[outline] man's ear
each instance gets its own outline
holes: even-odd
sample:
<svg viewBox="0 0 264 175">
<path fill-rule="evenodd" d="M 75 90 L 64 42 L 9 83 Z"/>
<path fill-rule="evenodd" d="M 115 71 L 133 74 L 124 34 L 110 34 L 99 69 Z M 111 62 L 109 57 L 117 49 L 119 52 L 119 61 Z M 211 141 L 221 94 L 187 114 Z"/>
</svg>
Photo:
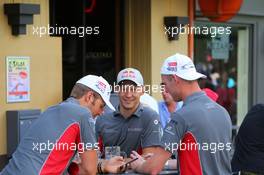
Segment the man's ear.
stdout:
<svg viewBox="0 0 264 175">
<path fill-rule="evenodd" d="M 178 82 L 178 77 L 177 76 L 173 74 L 172 77 L 173 81 Z"/>
<path fill-rule="evenodd" d="M 85 101 L 88 102 L 89 102 L 94 100 L 94 96 L 92 91 L 88 91 L 85 96 Z"/>
<path fill-rule="evenodd" d="M 176 75 L 172 75 L 173 77 L 172 78 L 175 83 L 175 84 L 179 84 L 180 82 L 181 80 L 182 82 L 181 78 Z"/>
</svg>

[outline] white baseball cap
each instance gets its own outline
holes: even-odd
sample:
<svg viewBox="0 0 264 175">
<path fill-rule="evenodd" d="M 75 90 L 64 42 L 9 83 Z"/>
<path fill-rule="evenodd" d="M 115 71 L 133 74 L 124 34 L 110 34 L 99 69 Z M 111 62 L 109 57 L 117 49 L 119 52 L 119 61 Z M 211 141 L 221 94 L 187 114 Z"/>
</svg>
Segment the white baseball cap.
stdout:
<svg viewBox="0 0 264 175">
<path fill-rule="evenodd" d="M 115 109 L 111 103 L 110 102 L 110 97 L 111 89 L 109 84 L 103 77 L 94 75 L 87 75 L 76 82 L 76 83 L 84 85 L 90 88 L 96 92 L 101 96 L 103 100 L 109 108 L 115 111 Z"/>
<path fill-rule="evenodd" d="M 202 74 L 197 72 L 193 62 L 190 57 L 177 53 L 176 54 L 171 56 L 167 58 L 166 59 L 163 64 L 161 70 L 161 75 L 176 75 L 181 78 L 189 81 L 196 80 L 200 78 L 206 78 L 206 75 Z"/>
<path fill-rule="evenodd" d="M 138 86 L 144 85 L 144 83 L 143 78 L 141 74 L 137 69 L 131 68 L 127 68 L 122 70 L 118 73 L 117 79 L 117 83 L 118 85 L 121 81 L 125 80 L 129 80 L 133 82 Z"/>
</svg>

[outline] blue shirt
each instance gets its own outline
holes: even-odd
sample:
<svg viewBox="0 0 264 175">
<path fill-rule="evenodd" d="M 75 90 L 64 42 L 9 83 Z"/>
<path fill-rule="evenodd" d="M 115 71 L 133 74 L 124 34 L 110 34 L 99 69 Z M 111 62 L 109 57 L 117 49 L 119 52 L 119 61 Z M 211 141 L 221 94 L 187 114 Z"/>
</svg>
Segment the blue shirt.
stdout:
<svg viewBox="0 0 264 175">
<path fill-rule="evenodd" d="M 165 128 L 166 124 L 169 123 L 170 119 L 170 116 L 171 114 L 168 109 L 165 102 L 164 101 L 160 101 L 158 104 L 160 119 L 160 123 L 161 121 L 162 128 Z M 181 100 L 179 103 L 178 101 L 174 112 L 178 110 L 182 107 L 183 103 Z"/>
</svg>

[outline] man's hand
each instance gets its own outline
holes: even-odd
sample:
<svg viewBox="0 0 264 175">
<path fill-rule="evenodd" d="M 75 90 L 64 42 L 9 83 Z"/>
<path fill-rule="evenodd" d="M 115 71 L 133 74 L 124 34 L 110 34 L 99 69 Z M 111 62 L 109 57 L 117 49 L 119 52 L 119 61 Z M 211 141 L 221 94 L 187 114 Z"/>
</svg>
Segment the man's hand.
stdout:
<svg viewBox="0 0 264 175">
<path fill-rule="evenodd" d="M 138 166 L 139 168 L 145 161 L 144 157 L 146 156 L 143 157 L 139 155 L 136 151 L 132 151 L 131 155 L 129 156 L 133 159 L 138 158 L 137 160 L 131 163 L 131 165 L 130 165 L 133 170 L 136 170 Z M 148 155 L 149 157 L 151 156 L 149 155 Z"/>
<path fill-rule="evenodd" d="M 162 148 L 159 148 L 155 149 L 151 158 L 146 158 L 146 160 L 144 160 L 144 157 L 133 151 L 131 155 L 131 158 L 136 159 L 134 158 L 138 158 L 136 162 L 131 163 L 131 166 L 134 171 L 145 174 L 157 174 L 161 171 L 162 171 L 164 165 L 166 161 L 170 158 L 171 154 L 171 153 L 166 151 Z"/>
<path fill-rule="evenodd" d="M 141 156 L 146 160 L 150 158 L 155 154 L 152 153 L 148 153 Z"/>
<path fill-rule="evenodd" d="M 123 157 L 119 156 L 116 156 L 108 160 L 104 160 L 102 163 L 102 169 L 104 173 L 119 173 L 123 171 L 124 170 L 124 166 L 123 168 L 119 168 L 122 167 L 125 163 Z"/>
</svg>

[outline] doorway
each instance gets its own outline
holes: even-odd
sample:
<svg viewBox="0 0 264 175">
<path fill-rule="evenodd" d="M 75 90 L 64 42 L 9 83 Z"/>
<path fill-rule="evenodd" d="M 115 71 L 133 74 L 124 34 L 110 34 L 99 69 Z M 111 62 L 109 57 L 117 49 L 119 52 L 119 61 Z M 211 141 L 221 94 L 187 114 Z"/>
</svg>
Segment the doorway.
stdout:
<svg viewBox="0 0 264 175">
<path fill-rule="evenodd" d="M 244 25 L 221 23 L 223 24 L 208 22 L 196 22 L 196 26 L 211 28 L 215 26 L 216 31 L 224 31 L 217 28 L 228 28 L 229 32 L 215 33 L 213 37 L 212 35 L 196 34 L 194 40 L 194 61 L 198 71 L 207 75 L 207 80 L 203 80 L 200 84 L 203 88 L 209 88 L 215 91 L 219 96 L 217 102 L 224 107 L 229 112 L 233 126 L 240 126 L 248 110 L 251 100 L 249 94 L 251 94 L 250 83 L 249 77 L 251 77 L 250 71 L 252 63 L 249 58 L 250 38 L 252 30 L 251 25 Z"/>
<path fill-rule="evenodd" d="M 123 64 L 123 50 L 122 46 L 123 38 L 123 3 L 119 0 L 77 0 L 73 1 L 57 0 L 50 0 L 50 25 L 56 27 L 64 27 L 73 28 L 80 29 L 88 31 L 88 34 L 84 35 L 76 32 L 76 34 L 56 34 L 52 36 L 62 36 L 62 49 L 63 71 L 63 99 L 66 99 L 70 94 L 72 88 L 76 81 L 83 76 L 90 74 L 103 76 L 111 85 L 115 80 L 116 76 Z"/>
</svg>

